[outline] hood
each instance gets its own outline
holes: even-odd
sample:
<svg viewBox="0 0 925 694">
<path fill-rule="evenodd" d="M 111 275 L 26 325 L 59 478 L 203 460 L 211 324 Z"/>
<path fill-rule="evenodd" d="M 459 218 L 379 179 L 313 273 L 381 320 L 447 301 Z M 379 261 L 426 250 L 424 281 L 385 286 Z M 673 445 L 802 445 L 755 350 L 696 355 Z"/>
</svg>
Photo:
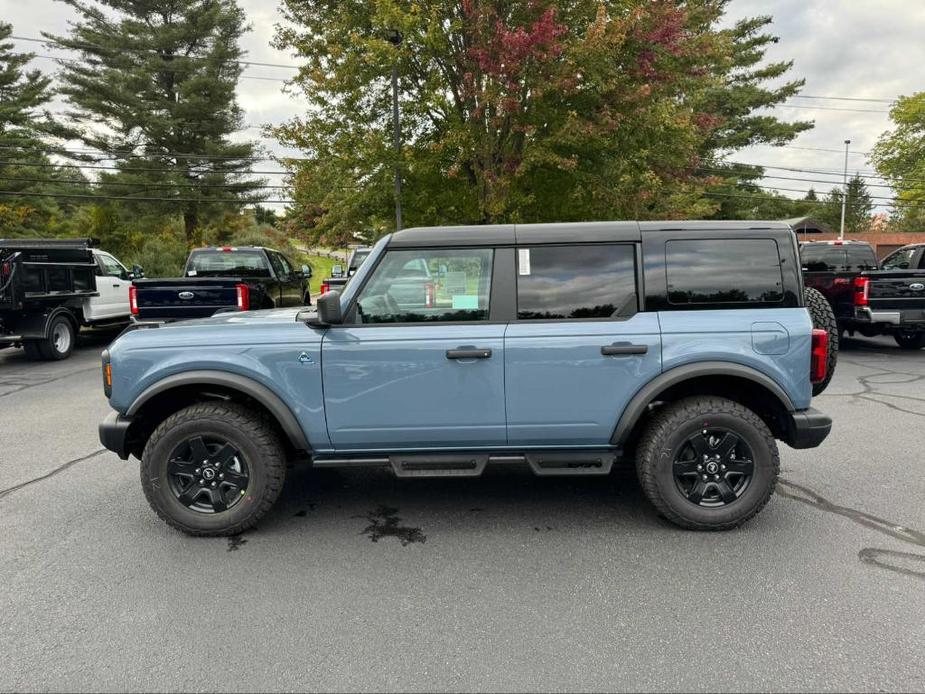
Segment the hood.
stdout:
<svg viewBox="0 0 925 694">
<path fill-rule="evenodd" d="M 309 307 L 290 307 L 285 308 L 258 310 L 241 312 L 233 311 L 220 313 L 211 317 L 179 321 L 160 325 L 161 329 L 196 327 L 242 325 L 265 325 L 275 323 L 294 323 L 297 315 L 300 311 L 313 310 Z"/>
</svg>

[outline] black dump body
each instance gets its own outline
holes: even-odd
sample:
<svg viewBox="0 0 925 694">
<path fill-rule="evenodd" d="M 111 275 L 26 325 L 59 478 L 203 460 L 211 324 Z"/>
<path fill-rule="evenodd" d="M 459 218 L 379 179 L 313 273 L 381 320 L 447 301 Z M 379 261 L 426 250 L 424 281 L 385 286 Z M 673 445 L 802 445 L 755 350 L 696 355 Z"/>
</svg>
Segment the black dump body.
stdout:
<svg viewBox="0 0 925 694">
<path fill-rule="evenodd" d="M 0 314 L 4 312 L 29 310 L 36 307 L 58 304 L 71 299 L 96 295 L 95 269 L 96 265 L 88 240 L 62 240 L 0 239 Z"/>
</svg>

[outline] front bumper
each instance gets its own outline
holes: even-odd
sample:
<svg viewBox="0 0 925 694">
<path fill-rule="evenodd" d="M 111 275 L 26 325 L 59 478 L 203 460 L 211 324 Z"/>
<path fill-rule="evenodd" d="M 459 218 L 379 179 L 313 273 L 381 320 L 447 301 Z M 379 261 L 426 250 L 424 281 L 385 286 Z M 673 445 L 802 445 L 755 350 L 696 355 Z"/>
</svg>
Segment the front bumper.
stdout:
<svg viewBox="0 0 925 694">
<path fill-rule="evenodd" d="M 117 412 L 112 412 L 99 424 L 99 437 L 102 444 L 105 448 L 116 453 L 122 460 L 127 460 L 129 456 L 128 443 L 128 431 L 133 421 L 131 417 L 127 417 L 122 415 Z"/>
<path fill-rule="evenodd" d="M 813 448 L 819 446 L 827 437 L 831 431 L 832 421 L 830 417 L 814 408 L 807 409 L 791 413 L 786 442 L 789 446 L 795 449 Z"/>
</svg>

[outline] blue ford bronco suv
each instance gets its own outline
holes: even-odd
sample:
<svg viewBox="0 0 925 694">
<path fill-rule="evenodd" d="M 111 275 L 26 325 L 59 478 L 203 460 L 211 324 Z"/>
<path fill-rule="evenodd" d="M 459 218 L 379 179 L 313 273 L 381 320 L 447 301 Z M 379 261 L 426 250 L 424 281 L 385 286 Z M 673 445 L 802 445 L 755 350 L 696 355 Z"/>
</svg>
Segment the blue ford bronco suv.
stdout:
<svg viewBox="0 0 925 694">
<path fill-rule="evenodd" d="M 234 535 L 256 524 L 278 499 L 289 462 L 308 459 L 315 467 L 387 466 L 399 477 L 479 476 L 488 464 L 524 464 L 538 475 L 607 475 L 618 460 L 634 460 L 642 488 L 660 514 L 682 527 L 701 530 L 732 529 L 761 511 L 774 491 L 779 471 L 778 439 L 797 449 L 818 446 L 830 432 L 831 419 L 810 407 L 812 382 L 826 377 L 827 334 L 813 328 L 805 303 L 797 244 L 790 226 L 773 222 L 599 222 L 408 229 L 382 238 L 342 294 L 330 292 L 318 299 L 316 310 L 282 309 L 216 315 L 212 318 L 126 331 L 103 353 L 103 384 L 113 411 L 99 427 L 102 443 L 123 458 L 140 457 L 142 487 L 153 509 L 170 525 L 193 535 Z"/>
</svg>

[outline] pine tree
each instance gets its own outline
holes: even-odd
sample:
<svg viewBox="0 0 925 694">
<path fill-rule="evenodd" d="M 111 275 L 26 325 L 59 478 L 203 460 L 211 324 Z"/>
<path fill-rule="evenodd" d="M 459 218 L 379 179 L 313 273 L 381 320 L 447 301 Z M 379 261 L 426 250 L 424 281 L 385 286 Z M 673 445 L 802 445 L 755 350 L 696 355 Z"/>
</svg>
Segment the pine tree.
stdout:
<svg viewBox="0 0 925 694">
<path fill-rule="evenodd" d="M 238 41 L 246 29 L 244 13 L 233 0 L 61 0 L 75 9 L 78 19 L 67 36 L 48 36 L 60 46 L 71 49 L 80 57 L 64 61 L 61 92 L 70 102 L 69 119 L 85 144 L 114 158 L 120 173 L 101 177 L 101 192 L 149 201 L 130 204 L 147 213 L 182 213 L 188 244 L 195 243 L 198 226 L 239 203 L 227 203 L 251 196 L 262 181 L 245 178 L 255 152 L 254 142 L 231 142 L 229 136 L 242 128 L 242 113 L 234 96 L 243 53 Z"/>
<path fill-rule="evenodd" d="M 11 25 L 0 22 L 0 190 L 5 191 L 0 197 L 0 236 L 55 234 L 68 231 L 67 221 L 76 204 L 63 201 L 59 204 L 51 194 L 74 192 L 76 184 L 80 190 L 83 180 L 71 170 L 55 167 L 47 154 L 56 151 L 52 138 L 65 135 L 66 131 L 48 112 L 46 107 L 52 96 L 51 79 L 37 70 L 27 70 L 27 65 L 35 55 L 28 53 L 17 53 L 8 38 L 13 34 Z"/>
<path fill-rule="evenodd" d="M 858 173 L 847 182 L 847 199 L 845 209 L 845 233 L 850 234 L 856 234 L 868 230 L 874 206 L 871 197 L 863 180 Z M 818 216 L 820 220 L 826 222 L 835 229 L 839 229 L 841 221 L 841 209 L 844 192 L 841 188 L 833 188 L 820 207 Z"/>
</svg>

